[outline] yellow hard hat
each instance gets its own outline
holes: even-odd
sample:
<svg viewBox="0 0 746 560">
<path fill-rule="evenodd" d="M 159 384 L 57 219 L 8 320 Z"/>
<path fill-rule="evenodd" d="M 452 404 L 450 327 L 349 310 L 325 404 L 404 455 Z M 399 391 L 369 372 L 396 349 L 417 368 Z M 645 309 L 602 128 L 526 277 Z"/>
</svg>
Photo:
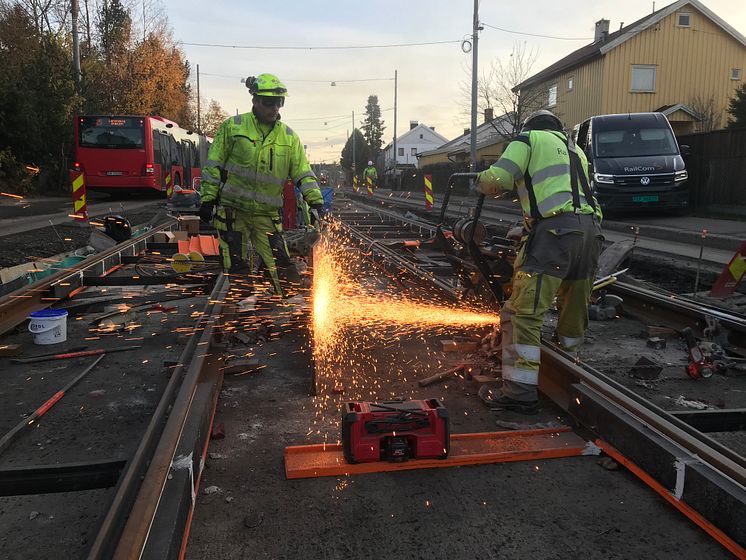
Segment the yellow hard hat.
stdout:
<svg viewBox="0 0 746 560">
<path fill-rule="evenodd" d="M 249 93 L 253 95 L 273 97 L 288 97 L 287 89 L 283 83 L 275 75 L 264 73 L 255 77 L 251 76 L 247 78 L 245 82 L 246 86 L 249 90 Z"/>
</svg>

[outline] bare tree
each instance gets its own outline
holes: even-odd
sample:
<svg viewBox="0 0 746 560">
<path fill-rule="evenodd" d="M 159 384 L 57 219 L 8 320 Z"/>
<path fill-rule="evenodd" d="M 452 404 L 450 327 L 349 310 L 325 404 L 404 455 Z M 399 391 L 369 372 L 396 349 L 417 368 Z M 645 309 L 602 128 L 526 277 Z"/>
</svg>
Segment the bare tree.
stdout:
<svg viewBox="0 0 746 560">
<path fill-rule="evenodd" d="M 689 107 L 697 113 L 700 120 L 697 124 L 697 128 L 698 132 L 709 132 L 713 130 L 721 128 L 721 119 L 724 111 L 723 107 L 718 105 L 713 94 L 708 98 L 701 95 L 696 95 L 690 99 Z"/>
<path fill-rule="evenodd" d="M 496 117 L 492 122 L 493 127 L 503 135 L 510 136 L 518 133 L 524 120 L 530 113 L 546 104 L 546 99 L 538 92 L 513 91 L 515 87 L 527 79 L 530 75 L 538 54 L 537 50 L 528 48 L 527 43 L 514 43 L 511 54 L 503 59 L 497 58 L 492 60 L 488 70 L 482 72 L 478 80 L 477 102 L 478 112 L 483 113 L 485 109 L 492 108 Z M 463 81 L 461 89 L 467 100 L 471 98 L 471 84 Z M 471 112 L 467 103 L 461 113 L 466 116 Z"/>
<path fill-rule="evenodd" d="M 229 115 L 215 99 L 211 99 L 207 111 L 202 119 L 201 126 L 202 124 L 202 132 L 207 135 L 214 136 L 220 126 L 229 116 Z"/>
</svg>

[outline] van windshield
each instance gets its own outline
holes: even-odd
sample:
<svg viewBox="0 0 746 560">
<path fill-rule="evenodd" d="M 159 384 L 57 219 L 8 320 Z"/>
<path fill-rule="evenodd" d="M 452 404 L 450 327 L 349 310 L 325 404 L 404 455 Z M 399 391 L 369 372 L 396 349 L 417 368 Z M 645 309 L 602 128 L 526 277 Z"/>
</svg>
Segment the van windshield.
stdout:
<svg viewBox="0 0 746 560">
<path fill-rule="evenodd" d="M 675 155 L 679 154 L 677 144 L 669 128 L 626 128 L 622 130 L 594 130 L 595 143 L 594 152 L 596 157 L 629 157 L 667 155 Z"/>
</svg>

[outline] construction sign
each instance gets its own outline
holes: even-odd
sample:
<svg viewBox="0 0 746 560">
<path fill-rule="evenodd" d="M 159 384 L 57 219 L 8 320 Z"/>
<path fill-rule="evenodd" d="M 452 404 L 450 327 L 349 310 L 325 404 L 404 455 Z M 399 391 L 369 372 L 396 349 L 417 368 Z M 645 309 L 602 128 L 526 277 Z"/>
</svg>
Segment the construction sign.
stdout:
<svg viewBox="0 0 746 560">
<path fill-rule="evenodd" d="M 424 184 L 425 206 L 426 210 L 432 210 L 434 201 L 433 195 L 432 180 L 432 175 L 424 175 Z"/>
<path fill-rule="evenodd" d="M 359 190 L 358 177 L 359 176 L 355 175 L 353 177 L 353 188 L 354 192 L 358 192 Z"/>
<path fill-rule="evenodd" d="M 173 195 L 173 186 L 171 180 L 171 176 L 170 172 L 166 174 L 165 181 L 167 198 L 171 198 Z"/>
<path fill-rule="evenodd" d="M 373 195 L 373 181 L 372 177 L 368 176 L 366 176 L 366 183 L 368 195 L 371 196 Z"/>
<path fill-rule="evenodd" d="M 70 170 L 70 178 L 72 186 L 73 212 L 71 216 L 74 220 L 82 222 L 87 222 L 88 218 L 86 200 L 86 193 L 84 175 L 82 171 L 74 171 Z"/>
<path fill-rule="evenodd" d="M 710 292 L 710 297 L 723 297 L 734 293 L 736 289 L 746 273 L 746 241 L 744 241 L 729 263 L 723 270 L 720 276 L 713 285 Z"/>
</svg>

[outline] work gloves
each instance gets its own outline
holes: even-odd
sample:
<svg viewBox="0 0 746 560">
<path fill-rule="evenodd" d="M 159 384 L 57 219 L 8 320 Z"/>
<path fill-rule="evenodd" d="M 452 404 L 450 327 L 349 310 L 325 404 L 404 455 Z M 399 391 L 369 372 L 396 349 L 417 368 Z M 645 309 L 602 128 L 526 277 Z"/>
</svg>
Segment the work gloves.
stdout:
<svg viewBox="0 0 746 560">
<path fill-rule="evenodd" d="M 311 207 L 311 211 L 310 211 L 312 223 L 318 223 L 322 220 L 326 219 L 328 213 L 326 209 L 323 204 L 312 204 Z"/>
<path fill-rule="evenodd" d="M 215 206 L 211 200 L 210 202 L 202 202 L 199 211 L 199 216 L 201 220 L 208 224 L 212 222 Z"/>
<path fill-rule="evenodd" d="M 500 190 L 499 180 L 493 176 L 489 169 L 478 173 L 475 183 L 477 192 L 487 195 L 499 194 Z"/>
</svg>

